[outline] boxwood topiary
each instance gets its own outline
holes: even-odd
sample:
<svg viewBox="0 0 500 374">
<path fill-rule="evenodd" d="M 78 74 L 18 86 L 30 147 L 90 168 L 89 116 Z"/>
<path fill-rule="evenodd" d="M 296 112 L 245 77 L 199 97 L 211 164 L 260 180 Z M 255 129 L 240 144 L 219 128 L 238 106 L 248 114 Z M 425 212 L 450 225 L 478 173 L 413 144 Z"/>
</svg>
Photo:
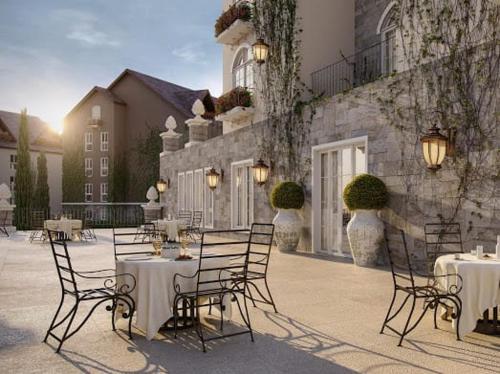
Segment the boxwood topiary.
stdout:
<svg viewBox="0 0 500 374">
<path fill-rule="evenodd" d="M 294 182 L 290 181 L 284 181 L 286 182 L 281 182 L 274 186 L 271 195 L 271 203 L 274 208 L 285 209 L 301 209 L 304 204 L 304 192 L 302 187 L 298 184 Z"/>
<path fill-rule="evenodd" d="M 349 210 L 366 209 L 372 209 L 379 210 L 386 206 L 389 196 L 387 189 L 383 181 L 373 175 L 365 174 L 361 174 L 353 179 L 345 188 L 343 192 L 343 199 Z"/>
</svg>

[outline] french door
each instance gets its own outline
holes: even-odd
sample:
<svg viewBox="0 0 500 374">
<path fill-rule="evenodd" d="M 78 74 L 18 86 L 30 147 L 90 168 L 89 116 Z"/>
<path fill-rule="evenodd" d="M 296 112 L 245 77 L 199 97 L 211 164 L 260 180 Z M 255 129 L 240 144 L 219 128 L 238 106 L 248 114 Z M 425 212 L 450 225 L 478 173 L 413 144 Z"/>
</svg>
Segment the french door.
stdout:
<svg viewBox="0 0 500 374">
<path fill-rule="evenodd" d="M 250 228 L 253 221 L 253 214 L 254 198 L 253 187 L 252 170 L 253 160 L 246 160 L 231 164 L 231 200 L 232 222 L 232 227 L 235 229 L 243 229 Z"/>
<path fill-rule="evenodd" d="M 367 159 L 366 152 L 368 140 L 364 137 L 350 140 L 321 145 L 313 148 L 313 251 L 321 253 L 342 256 L 350 256 L 350 251 L 346 233 L 346 226 L 350 219 L 350 214 L 343 201 L 342 194 L 345 187 L 354 176 L 367 172 Z"/>
</svg>

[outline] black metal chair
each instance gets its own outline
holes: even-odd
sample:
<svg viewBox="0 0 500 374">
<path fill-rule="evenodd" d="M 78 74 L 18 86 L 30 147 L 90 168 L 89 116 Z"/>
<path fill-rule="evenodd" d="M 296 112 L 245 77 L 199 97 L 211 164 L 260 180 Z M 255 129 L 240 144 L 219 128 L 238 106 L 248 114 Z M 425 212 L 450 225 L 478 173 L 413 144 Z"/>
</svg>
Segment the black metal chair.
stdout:
<svg viewBox="0 0 500 374">
<path fill-rule="evenodd" d="M 135 234 L 134 241 L 140 240 L 140 241 L 144 242 L 149 241 L 149 243 L 152 239 L 152 238 L 156 237 L 157 232 L 155 223 L 150 222 L 145 222 L 137 228 L 137 230 Z"/>
<path fill-rule="evenodd" d="M 432 276 L 436 259 L 441 256 L 448 254 L 463 253 L 463 247 L 460 224 L 455 222 L 446 223 L 442 222 L 440 223 L 426 223 L 424 227 L 426 256 L 427 264 L 427 269 L 430 275 Z"/>
<path fill-rule="evenodd" d="M 426 313 L 428 309 L 434 309 L 434 326 L 437 330 L 437 316 L 438 306 L 448 307 L 447 302 L 452 304 L 455 309 L 451 316 L 456 322 L 456 328 L 457 340 L 460 340 L 459 329 L 459 325 L 462 306 L 462 302 L 458 295 L 462 288 L 462 278 L 457 274 L 446 274 L 434 277 L 434 283 L 420 286 L 416 285 L 414 274 L 426 277 L 428 276 L 424 274 L 420 274 L 413 268 L 408 251 L 406 243 L 405 233 L 401 230 L 401 236 L 404 251 L 401 264 L 397 264 L 386 233 L 385 238 L 386 247 L 389 257 L 394 287 L 392 299 L 380 332 L 382 334 L 386 327 L 392 331 L 400 337 L 398 346 L 401 346 L 404 338 L 412 331 L 416 328 Z M 404 307 L 409 299 L 411 299 L 411 308 L 405 324 L 403 330 L 399 331 L 387 324 L 402 312 Z M 448 290 L 442 290 L 437 283 L 437 278 L 448 278 L 455 277 L 456 281 L 450 286 Z M 424 306 L 421 314 L 411 326 L 410 323 L 414 314 L 417 300 L 423 300 Z M 398 294 L 402 294 L 404 297 L 402 304 L 393 312 L 393 308 Z"/>
<path fill-rule="evenodd" d="M 184 210 L 182 210 L 178 212 L 177 219 L 183 222 L 186 226 L 187 227 L 191 226 L 192 222 L 192 211 Z"/>
<path fill-rule="evenodd" d="M 3 211 L 0 211 L 0 234 L 4 236 L 9 237 L 9 234 L 7 228 L 7 220 L 9 216 L 9 211 L 5 211 L 7 210 Z"/>
<path fill-rule="evenodd" d="M 137 232 L 133 232 L 126 228 L 124 232 L 113 227 L 112 231 L 113 235 L 113 245 L 115 260 L 116 260 L 123 256 L 138 255 L 153 255 L 154 253 L 153 243 L 150 236 L 148 240 L 136 241 Z M 138 248 L 142 248 L 142 250 L 138 250 Z"/>
<path fill-rule="evenodd" d="M 82 230 L 80 231 L 80 235 L 81 239 L 86 241 L 93 240 L 97 241 L 97 237 L 94 230 L 94 221 L 84 216 L 82 220 Z"/>
<path fill-rule="evenodd" d="M 132 317 L 135 310 L 135 302 L 129 294 L 135 288 L 136 282 L 135 277 L 129 273 L 117 274 L 114 269 L 106 269 L 94 271 L 74 271 L 65 240 L 56 240 L 60 235 L 55 231 L 47 231 L 60 283 L 62 293 L 60 303 L 44 338 L 45 343 L 50 336 L 59 343 L 55 352 L 59 352 L 63 344 L 80 330 L 98 306 L 106 302 L 112 303 L 106 306 L 106 310 L 111 312 L 112 329 L 116 332 L 115 315 L 119 306 L 127 305 L 127 310 L 122 313 L 122 318 L 129 319 L 128 328 L 128 336 L 132 339 L 131 329 Z M 71 329 L 80 304 L 88 301 L 95 303 L 86 316 L 78 326 Z M 74 304 L 67 314 L 63 317 L 58 318 L 66 296 L 73 298 Z M 80 289 L 79 280 L 103 281 L 102 287 Z M 61 326 L 62 330 L 62 335 L 56 335 L 54 330 Z M 118 278 L 127 279 L 120 287 L 118 284 Z M 66 328 L 62 327 L 62 324 L 67 321 Z"/>
<path fill-rule="evenodd" d="M 30 243 L 36 240 L 40 241 L 44 241 L 47 239 L 46 235 L 46 231 L 44 225 L 44 223 L 47 218 L 47 212 L 44 210 L 31 210 L 31 232 L 29 237 Z"/>
<path fill-rule="evenodd" d="M 187 226 L 186 232 L 189 237 L 196 242 L 201 238 L 201 227 L 203 219 L 203 212 L 201 211 L 194 211 L 192 215 L 191 224 Z"/>
<path fill-rule="evenodd" d="M 207 352 L 205 343 L 212 340 L 221 339 L 244 334 L 250 334 L 251 341 L 254 341 L 247 304 L 246 289 L 248 264 L 249 240 L 241 241 L 230 240 L 225 242 L 215 241 L 206 241 L 207 235 L 215 235 L 219 236 L 237 232 L 249 232 L 245 230 L 226 230 L 222 231 L 214 231 L 202 233 L 199 259 L 197 272 L 191 276 L 180 274 L 174 274 L 174 288 L 176 295 L 174 299 L 174 336 L 177 337 L 177 332 L 179 319 L 180 303 L 183 310 L 190 308 L 192 321 L 202 345 L 203 352 Z M 218 299 L 221 312 L 220 334 L 207 338 L 204 334 L 200 319 L 200 307 L 210 307 L 214 298 Z M 223 334 L 223 314 L 225 297 L 236 302 L 243 321 L 246 327 L 243 331 Z M 188 279 L 196 280 L 196 290 L 182 290 L 182 283 Z M 241 258 L 245 259 L 237 263 L 231 262 Z M 216 253 L 206 251 L 214 248 Z M 240 244 L 242 249 L 234 248 Z M 242 301 L 237 297 L 241 295 Z M 238 283 L 238 287 L 233 286 Z"/>
</svg>

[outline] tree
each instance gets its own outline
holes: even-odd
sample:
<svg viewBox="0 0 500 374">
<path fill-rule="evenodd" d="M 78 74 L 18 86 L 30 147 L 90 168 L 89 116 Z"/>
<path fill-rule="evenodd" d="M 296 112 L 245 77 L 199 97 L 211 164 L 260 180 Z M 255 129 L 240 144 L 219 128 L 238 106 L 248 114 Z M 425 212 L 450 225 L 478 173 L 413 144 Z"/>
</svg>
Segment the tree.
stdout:
<svg viewBox="0 0 500 374">
<path fill-rule="evenodd" d="M 63 164 L 63 202 L 83 202 L 84 198 L 85 173 L 84 168 L 84 156 L 83 143 L 84 142 L 72 139 L 64 143 Z"/>
<path fill-rule="evenodd" d="M 49 195 L 48 177 L 47 164 L 47 159 L 45 153 L 41 152 L 37 159 L 37 173 L 35 190 L 34 195 L 33 204 L 36 209 L 47 211 L 48 213 L 50 200 Z"/>
<path fill-rule="evenodd" d="M 32 204 L 33 190 L 33 184 L 31 168 L 31 162 L 29 148 L 29 135 L 27 111 L 28 110 L 24 109 L 21 112 L 19 133 L 17 145 L 17 165 L 15 179 L 15 203 L 16 207 L 15 222 L 17 229 L 22 230 L 29 229 Z"/>
</svg>

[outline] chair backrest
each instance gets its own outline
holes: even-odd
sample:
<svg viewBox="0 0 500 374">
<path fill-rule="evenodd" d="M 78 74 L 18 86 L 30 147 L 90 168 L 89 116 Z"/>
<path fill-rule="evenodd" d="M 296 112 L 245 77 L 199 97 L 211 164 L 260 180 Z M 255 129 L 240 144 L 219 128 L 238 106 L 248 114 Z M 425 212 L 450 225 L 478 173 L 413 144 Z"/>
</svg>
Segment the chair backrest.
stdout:
<svg viewBox="0 0 500 374">
<path fill-rule="evenodd" d="M 426 223 L 424 227 L 426 258 L 429 272 L 433 272 L 434 265 L 437 258 L 442 255 L 458 253 L 463 253 L 463 248 L 460 224 L 455 222 L 448 223 Z"/>
<path fill-rule="evenodd" d="M 201 211 L 194 211 L 193 214 L 191 226 L 192 229 L 199 229 L 201 226 L 203 219 L 203 212 Z"/>
<path fill-rule="evenodd" d="M 49 229 L 48 234 L 53 255 L 61 287 L 63 293 L 71 294 L 76 296 L 78 291 L 75 275 L 72 265 L 70 256 L 67 247 L 66 241 L 56 239 L 60 237 L 63 237 L 64 233 L 50 230 Z"/>
<path fill-rule="evenodd" d="M 275 228 L 273 224 L 252 223 L 249 241 L 249 249 L 248 270 L 254 273 L 259 273 L 266 276 L 269 263 L 270 256 L 274 235 L 274 230 Z"/>
<path fill-rule="evenodd" d="M 227 291 L 235 284 L 245 283 L 248 267 L 249 246 L 250 242 L 249 236 L 246 240 L 238 240 L 228 239 L 225 241 L 217 237 L 215 241 L 208 239 L 210 235 L 218 235 L 232 233 L 248 233 L 248 230 L 227 230 L 202 233 L 197 276 L 197 284 L 196 293 L 211 291 Z M 245 294 L 245 288 L 243 285 L 236 291 Z"/>
<path fill-rule="evenodd" d="M 179 220 L 183 221 L 186 225 L 190 226 L 192 222 L 192 211 L 182 210 L 180 211 L 179 211 L 177 216 Z"/>
<path fill-rule="evenodd" d="M 388 235 L 386 230 L 384 234 L 385 238 L 386 249 L 388 253 L 391 269 L 393 279 L 395 288 L 399 287 L 404 288 L 409 287 L 414 288 L 415 286 L 414 278 L 413 274 L 414 270 L 411 262 L 410 257 L 407 246 L 405 234 L 403 230 L 399 230 L 400 232 L 402 242 L 401 242 L 404 254 L 398 258 L 393 250 L 390 245 Z"/>
<path fill-rule="evenodd" d="M 47 216 L 47 212 L 44 210 L 32 210 L 31 217 L 31 228 L 35 230 L 42 230 L 44 227 L 44 221 L 46 220 Z"/>
<path fill-rule="evenodd" d="M 132 231 L 126 228 L 122 229 L 113 228 L 113 246 L 115 259 L 117 260 L 124 256 L 137 255 L 152 255 L 154 252 L 153 244 L 151 240 L 145 240 L 137 241 L 135 240 L 138 234 L 136 231 Z"/>
</svg>

